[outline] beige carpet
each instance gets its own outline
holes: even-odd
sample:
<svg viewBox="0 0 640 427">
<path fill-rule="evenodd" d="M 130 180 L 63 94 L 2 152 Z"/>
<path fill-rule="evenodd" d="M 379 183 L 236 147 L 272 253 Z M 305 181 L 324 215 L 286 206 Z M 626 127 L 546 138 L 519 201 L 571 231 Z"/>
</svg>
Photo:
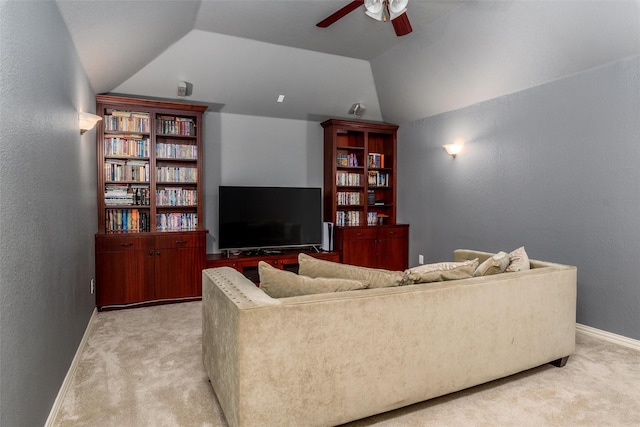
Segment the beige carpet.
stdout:
<svg viewBox="0 0 640 427">
<path fill-rule="evenodd" d="M 91 330 L 77 370 L 54 422 L 54 426 L 227 426 L 205 373 L 201 361 L 201 302 L 177 304 L 98 313 Z M 348 424 L 352 427 L 377 426 L 640 426 L 640 351 L 610 343 L 579 333 L 577 337 L 577 350 L 563 369 L 547 365 L 504 379 L 429 401 Z"/>
</svg>

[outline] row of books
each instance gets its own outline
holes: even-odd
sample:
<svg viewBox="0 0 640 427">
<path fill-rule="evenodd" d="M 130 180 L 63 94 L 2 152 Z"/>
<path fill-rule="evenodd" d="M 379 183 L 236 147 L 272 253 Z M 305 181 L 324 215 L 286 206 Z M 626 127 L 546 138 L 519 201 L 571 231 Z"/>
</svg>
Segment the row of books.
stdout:
<svg viewBox="0 0 640 427">
<path fill-rule="evenodd" d="M 357 167 L 358 165 L 358 161 L 357 157 L 355 153 L 337 153 L 337 166 L 350 167 Z"/>
<path fill-rule="evenodd" d="M 360 205 L 361 203 L 360 192 L 337 192 L 337 205 Z"/>
<path fill-rule="evenodd" d="M 129 136 L 119 135 L 117 136 L 105 137 L 104 142 L 104 154 L 108 156 L 113 155 L 137 157 L 149 157 L 149 140 L 138 135 L 131 135 Z"/>
<path fill-rule="evenodd" d="M 149 162 L 142 160 L 107 159 L 104 163 L 104 176 L 106 181 L 110 181 L 119 182 L 124 181 L 149 182 Z"/>
<path fill-rule="evenodd" d="M 356 173 L 344 172 L 336 172 L 336 185 L 341 186 L 361 186 L 361 175 Z"/>
<path fill-rule="evenodd" d="M 356 211 L 336 211 L 336 226 L 356 226 L 360 225 L 360 212 Z"/>
<path fill-rule="evenodd" d="M 159 231 L 170 231 L 189 230 L 196 229 L 198 225 L 197 213 L 167 213 L 165 214 L 156 214 L 156 229 Z"/>
<path fill-rule="evenodd" d="M 123 184 L 109 184 L 105 186 L 104 199 L 105 205 L 109 206 L 122 205 L 127 205 L 146 206 L 150 205 L 150 192 L 149 187 Z"/>
<path fill-rule="evenodd" d="M 372 205 L 375 204 L 376 201 L 375 196 L 375 191 L 373 190 L 369 190 L 368 193 L 368 201 L 367 199 L 368 205 Z"/>
<path fill-rule="evenodd" d="M 368 158 L 368 167 L 371 168 L 384 168 L 385 161 L 385 156 L 384 154 L 376 153 L 369 153 Z"/>
<path fill-rule="evenodd" d="M 189 118 L 170 116 L 157 116 L 157 125 L 156 129 L 158 134 L 171 135 L 192 136 L 196 136 L 196 125 L 193 118 Z"/>
<path fill-rule="evenodd" d="M 163 158 L 191 159 L 197 159 L 198 154 L 196 145 L 180 144 L 160 143 L 156 143 L 156 157 Z"/>
<path fill-rule="evenodd" d="M 104 125 L 104 129 L 108 131 L 140 132 L 145 133 L 150 133 L 149 124 L 149 113 L 128 111 L 122 111 L 114 110 L 110 115 L 106 115 L 103 117 Z"/>
<path fill-rule="evenodd" d="M 184 189 L 180 187 L 168 187 L 161 189 L 156 190 L 156 206 L 193 206 L 197 205 L 197 190 L 189 189 Z"/>
<path fill-rule="evenodd" d="M 389 187 L 389 174 L 377 171 L 368 171 L 368 185 L 371 187 Z"/>
<path fill-rule="evenodd" d="M 383 224 L 386 217 L 388 219 L 388 215 L 375 212 L 368 212 L 367 215 L 367 225 L 372 226 L 370 225 L 374 225 Z"/>
<path fill-rule="evenodd" d="M 156 178 L 158 182 L 197 182 L 197 178 L 198 172 L 197 168 L 189 167 L 157 167 L 157 174 Z"/>
<path fill-rule="evenodd" d="M 150 231 L 150 215 L 148 211 L 135 209 L 107 209 L 105 220 L 105 231 L 108 232 L 135 231 L 146 232 Z"/>
</svg>

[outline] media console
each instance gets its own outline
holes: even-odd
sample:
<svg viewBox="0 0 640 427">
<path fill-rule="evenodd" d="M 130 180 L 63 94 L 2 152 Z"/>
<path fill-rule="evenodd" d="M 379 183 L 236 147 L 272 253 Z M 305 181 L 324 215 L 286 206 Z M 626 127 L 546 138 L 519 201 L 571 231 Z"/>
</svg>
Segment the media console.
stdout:
<svg viewBox="0 0 640 427">
<path fill-rule="evenodd" d="M 259 285 L 258 265 L 259 261 L 264 261 L 279 269 L 290 271 L 297 273 L 299 268 L 298 261 L 298 253 L 304 253 L 320 259 L 336 262 L 340 262 L 340 252 L 318 252 L 314 250 L 287 249 L 275 254 L 271 253 L 255 253 L 251 252 L 250 254 L 243 253 L 236 255 L 224 253 L 207 255 L 206 268 L 214 268 L 227 266 L 235 269 L 242 273 L 249 279 Z"/>
</svg>

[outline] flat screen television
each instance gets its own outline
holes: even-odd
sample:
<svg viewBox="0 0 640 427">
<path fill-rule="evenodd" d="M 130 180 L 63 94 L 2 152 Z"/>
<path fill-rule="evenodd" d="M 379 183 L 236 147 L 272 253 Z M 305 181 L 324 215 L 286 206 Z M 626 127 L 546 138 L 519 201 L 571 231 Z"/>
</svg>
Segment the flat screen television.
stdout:
<svg viewBox="0 0 640 427">
<path fill-rule="evenodd" d="M 292 187 L 228 186 L 219 186 L 219 225 L 218 248 L 226 250 L 240 250 L 297 247 L 322 245 L 322 225 L 321 188 Z"/>
</svg>

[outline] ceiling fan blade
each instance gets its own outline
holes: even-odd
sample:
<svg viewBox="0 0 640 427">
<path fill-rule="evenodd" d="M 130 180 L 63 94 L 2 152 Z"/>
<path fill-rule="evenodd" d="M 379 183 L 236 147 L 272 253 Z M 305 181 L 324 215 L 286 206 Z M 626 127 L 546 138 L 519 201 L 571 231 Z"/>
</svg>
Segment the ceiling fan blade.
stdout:
<svg viewBox="0 0 640 427">
<path fill-rule="evenodd" d="M 329 26 L 345 16 L 351 12 L 364 4 L 364 0 L 357 0 L 353 1 L 337 11 L 315 25 L 319 27 L 324 28 Z"/>
<path fill-rule="evenodd" d="M 391 21 L 397 36 L 403 36 L 408 34 L 412 32 L 412 28 L 410 23 L 406 12 Z"/>
</svg>

